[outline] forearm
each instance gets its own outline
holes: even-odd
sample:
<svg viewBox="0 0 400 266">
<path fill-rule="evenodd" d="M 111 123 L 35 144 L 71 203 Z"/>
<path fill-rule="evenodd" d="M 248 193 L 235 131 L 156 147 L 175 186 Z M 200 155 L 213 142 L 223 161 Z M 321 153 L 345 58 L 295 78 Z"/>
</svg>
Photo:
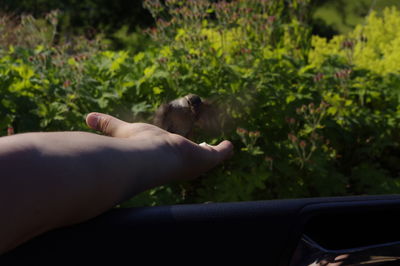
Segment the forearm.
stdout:
<svg viewBox="0 0 400 266">
<path fill-rule="evenodd" d="M 169 133 L 152 125 L 140 123 L 127 123 L 108 115 L 97 113 L 90 113 L 86 119 L 87 125 L 111 137 L 81 132 L 30 133 L 0 138 L 0 254 L 41 233 L 59 227 L 84 221 L 98 215 L 122 201 L 144 190 L 175 180 L 193 178 L 213 167 L 232 155 L 232 144 L 228 141 L 223 141 L 218 146 L 198 145 L 178 135 Z"/>
<path fill-rule="evenodd" d="M 33 133 L 0 138 L 0 197 L 0 239 L 17 240 L 13 243 L 9 243 L 4 247 L 0 246 L 0 252 L 45 231 L 58 227 L 83 221 L 99 214 L 125 199 L 153 185 L 153 181 L 148 178 L 150 168 L 158 176 L 157 169 L 162 170 L 152 165 L 152 150 L 138 144 L 137 148 L 127 147 L 125 140 L 81 132 L 63 132 L 61 133 Z"/>
</svg>

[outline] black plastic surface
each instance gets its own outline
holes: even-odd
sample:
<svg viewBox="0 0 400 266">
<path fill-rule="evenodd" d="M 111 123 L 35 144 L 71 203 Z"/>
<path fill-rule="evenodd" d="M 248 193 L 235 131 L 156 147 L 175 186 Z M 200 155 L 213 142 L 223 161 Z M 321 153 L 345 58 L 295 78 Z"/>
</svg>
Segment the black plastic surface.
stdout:
<svg viewBox="0 0 400 266">
<path fill-rule="evenodd" d="M 114 265 L 154 264 L 159 261 L 166 265 L 175 264 L 183 264 L 187 265 L 200 264 L 212 265 L 218 263 L 224 265 L 232 264 L 251 265 L 288 265 L 299 240 L 305 230 L 318 238 L 331 248 L 340 247 L 340 236 L 332 242 L 332 236 L 344 229 L 362 215 L 375 217 L 371 212 L 379 210 L 383 218 L 386 213 L 391 217 L 400 216 L 400 195 L 382 196 L 321 198 L 249 202 L 167 206 L 131 209 L 115 209 L 85 223 L 70 227 L 56 230 L 45 234 L 0 257 L 0 265 L 79 265 L 88 262 L 92 265 L 110 262 Z M 380 223 L 379 226 L 388 225 L 385 232 L 396 231 L 395 238 L 400 235 L 394 223 Z M 363 219 L 363 227 L 374 228 L 376 220 L 371 219 Z M 342 216 L 337 220 L 349 222 L 337 223 L 326 223 L 326 217 L 335 217 L 340 214 Z M 380 235 L 378 230 L 366 241 L 376 241 L 375 237 Z M 142 260 L 146 263 L 137 263 Z"/>
</svg>

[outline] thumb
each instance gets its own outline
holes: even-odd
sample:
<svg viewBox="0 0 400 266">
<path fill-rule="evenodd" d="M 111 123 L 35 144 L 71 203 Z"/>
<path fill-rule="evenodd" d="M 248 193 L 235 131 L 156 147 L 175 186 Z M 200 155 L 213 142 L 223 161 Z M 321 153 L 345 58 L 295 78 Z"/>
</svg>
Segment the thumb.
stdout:
<svg viewBox="0 0 400 266">
<path fill-rule="evenodd" d="M 203 162 L 206 168 L 211 168 L 225 160 L 226 160 L 233 156 L 233 144 L 229 141 L 225 140 L 219 144 L 215 146 L 209 145 L 205 143 L 202 143 L 198 145 L 200 146 L 202 151 L 199 159 L 197 160 Z"/>
<path fill-rule="evenodd" d="M 225 140 L 216 146 L 212 146 L 212 149 L 216 151 L 217 151 L 217 160 L 216 158 L 217 163 L 221 163 L 223 161 L 228 159 L 233 156 L 233 144 L 229 141 Z"/>
<path fill-rule="evenodd" d="M 125 122 L 116 118 L 112 116 L 100 113 L 93 112 L 88 114 L 86 118 L 86 124 L 91 128 L 100 131 L 106 135 L 114 137 L 129 137 L 130 127 L 130 123 Z"/>
</svg>

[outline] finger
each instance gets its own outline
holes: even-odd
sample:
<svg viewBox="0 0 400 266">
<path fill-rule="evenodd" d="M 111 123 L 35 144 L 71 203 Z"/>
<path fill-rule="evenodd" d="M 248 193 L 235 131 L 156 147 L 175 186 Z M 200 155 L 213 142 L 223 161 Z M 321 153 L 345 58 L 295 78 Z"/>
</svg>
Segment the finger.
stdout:
<svg viewBox="0 0 400 266">
<path fill-rule="evenodd" d="M 217 164 L 225 160 L 230 158 L 233 154 L 233 144 L 229 141 L 225 140 L 216 146 L 211 146 L 212 149 L 218 153 L 216 153 L 216 157 L 215 159 Z"/>
<path fill-rule="evenodd" d="M 233 154 L 233 144 L 229 141 L 226 140 L 215 146 L 209 145 L 208 144 L 204 142 L 200 144 L 199 145 L 213 154 L 214 156 L 211 157 L 213 161 L 215 161 L 217 164 L 225 160 L 230 158 Z M 205 156 L 209 157 L 209 153 Z"/>
<path fill-rule="evenodd" d="M 109 115 L 94 112 L 87 115 L 86 120 L 87 125 L 91 128 L 100 131 L 106 135 L 114 137 L 129 137 L 130 129 L 130 123 L 125 122 Z"/>
<path fill-rule="evenodd" d="M 196 178 L 203 173 L 211 169 L 223 161 L 229 158 L 233 155 L 233 144 L 229 141 L 224 141 L 219 144 L 214 146 L 204 143 L 200 144 L 196 144 L 192 142 L 184 142 L 188 145 L 182 145 L 183 165 L 181 170 L 181 174 L 177 175 L 177 178 L 190 179 Z"/>
<path fill-rule="evenodd" d="M 193 172 L 197 172 L 197 174 L 207 171 L 212 168 L 219 164 L 223 161 L 230 158 L 233 154 L 233 144 L 229 141 L 226 140 L 215 146 L 209 145 L 205 143 L 197 146 L 201 149 L 188 155 L 189 160 L 192 162 L 197 162 L 192 167 Z"/>
</svg>

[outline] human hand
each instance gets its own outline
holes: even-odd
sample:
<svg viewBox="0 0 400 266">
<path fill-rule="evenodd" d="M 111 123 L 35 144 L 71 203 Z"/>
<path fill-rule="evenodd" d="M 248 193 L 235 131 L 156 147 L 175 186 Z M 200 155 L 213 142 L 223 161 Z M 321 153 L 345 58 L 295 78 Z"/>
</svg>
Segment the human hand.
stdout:
<svg viewBox="0 0 400 266">
<path fill-rule="evenodd" d="M 101 131 L 105 136 L 84 132 L 38 132 L 21 134 L 0 138 L 0 167 L 2 174 L 0 181 L 0 214 L 8 219 L 0 219 L 0 255 L 26 241 L 44 232 L 61 227 L 82 222 L 98 215 L 119 203 L 147 189 L 176 180 L 193 178 L 215 166 L 231 156 L 233 147 L 229 141 L 224 141 L 215 146 L 196 144 L 181 136 L 170 133 L 150 124 L 138 123 L 127 123 L 108 115 L 97 113 L 90 113 L 85 120 L 91 128 Z"/>
<path fill-rule="evenodd" d="M 140 149 L 153 151 L 153 165 L 152 169 L 147 169 L 151 172 L 146 174 L 149 176 L 143 182 L 143 187 L 148 188 L 163 184 L 174 180 L 194 178 L 232 156 L 233 152 L 233 147 L 232 143 L 228 141 L 224 141 L 215 146 L 204 144 L 197 144 L 179 135 L 168 132 L 158 127 L 149 124 L 141 123 L 128 123 L 120 120 L 109 115 L 98 113 L 91 113 L 87 116 L 86 121 L 88 126 L 103 133 L 108 136 L 124 140 L 128 146 L 131 144 Z M 150 173 L 155 170 L 154 174 Z"/>
</svg>

